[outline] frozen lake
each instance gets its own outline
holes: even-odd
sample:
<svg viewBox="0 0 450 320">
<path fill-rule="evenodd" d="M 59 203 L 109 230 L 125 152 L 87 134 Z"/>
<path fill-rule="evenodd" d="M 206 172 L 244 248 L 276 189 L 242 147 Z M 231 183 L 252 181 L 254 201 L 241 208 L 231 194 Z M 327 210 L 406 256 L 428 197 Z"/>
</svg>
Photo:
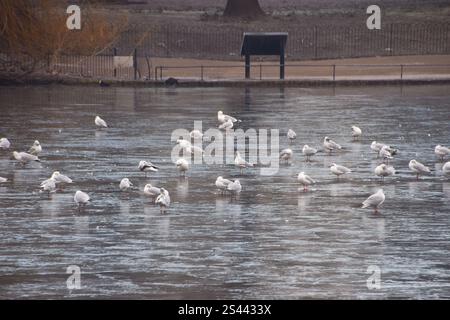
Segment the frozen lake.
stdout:
<svg viewBox="0 0 450 320">
<path fill-rule="evenodd" d="M 12 144 L 10 150 L 0 150 L 0 175 L 11 181 L 0 185 L 0 298 L 44 298 L 233 299 L 364 298 L 373 299 L 396 298 L 450 298 L 450 179 L 442 177 L 442 164 L 434 154 L 435 144 L 450 145 L 450 86 L 315 88 L 171 88 L 147 89 L 54 86 L 50 87 L 0 87 L 0 136 L 8 137 Z M 173 145 L 171 131 L 180 128 L 192 130 L 195 120 L 202 120 L 204 129 L 217 127 L 217 113 L 219 109 L 242 120 L 241 129 L 279 129 L 281 149 L 290 146 L 285 136 L 288 127 L 297 131 L 292 165 L 282 165 L 274 176 L 260 176 L 259 168 L 247 169 L 243 175 L 232 165 L 193 165 L 186 179 L 181 179 L 170 157 Z M 374 140 L 393 145 L 400 150 L 392 163 L 398 173 L 383 183 L 372 173 L 379 162 L 368 146 Z M 164 216 L 141 191 L 119 192 L 118 183 L 126 176 L 142 191 L 146 183 L 164 187 L 171 193 L 172 205 Z M 320 148 L 325 135 L 344 145 L 344 151 L 330 156 L 321 152 L 307 164 L 300 152 L 304 143 Z M 48 197 L 38 191 L 39 184 L 57 170 L 71 177 L 75 182 Z M 214 183 L 218 175 L 240 180 L 243 190 L 239 198 L 233 201 L 217 193 Z M 41 162 L 21 166 L 11 159 L 12 150 L 26 151 L 37 138 L 42 144 Z M 361 201 L 381 187 L 385 190 L 386 200 L 378 215 L 360 208 Z M 417 181 L 407 167 L 411 158 L 431 166 L 432 174 Z M 81 290 L 68 290 L 66 268 L 74 264 L 81 268 Z M 369 290 L 366 284 L 368 266 L 380 267 L 382 288 Z M 73 201 L 74 192 L 79 189 L 89 193 L 93 202 L 79 214 Z M 319 182 L 308 192 L 301 192 L 295 177 L 302 170 Z M 139 160 L 150 160 L 161 169 L 147 178 L 136 169 Z M 355 171 L 338 181 L 328 170 L 334 161 Z M 359 125 L 365 134 L 359 142 L 352 142 L 350 125 Z M 94 118 L 98 113 L 111 127 L 102 131 L 95 128 Z"/>
</svg>

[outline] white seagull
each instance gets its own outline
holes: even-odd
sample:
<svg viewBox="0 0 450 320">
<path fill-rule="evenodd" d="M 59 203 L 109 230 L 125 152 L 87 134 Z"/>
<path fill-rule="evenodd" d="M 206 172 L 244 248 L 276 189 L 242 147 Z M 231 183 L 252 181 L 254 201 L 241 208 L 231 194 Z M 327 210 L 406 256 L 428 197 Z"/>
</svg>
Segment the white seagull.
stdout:
<svg viewBox="0 0 450 320">
<path fill-rule="evenodd" d="M 377 158 L 379 155 L 379 153 L 384 146 L 386 146 L 388 151 L 390 152 L 392 156 L 396 154 L 398 151 L 398 150 L 392 147 L 382 143 L 378 143 L 377 141 L 373 141 L 370 146 L 371 150 L 377 153 Z"/>
<path fill-rule="evenodd" d="M 335 164 L 336 163 L 332 163 L 332 164 L 330 167 L 330 169 L 331 173 L 335 174 L 338 178 L 342 175 L 349 173 L 351 173 L 351 170 L 348 168 L 344 166 Z"/>
<path fill-rule="evenodd" d="M 236 151 L 235 155 L 235 166 L 239 167 L 240 169 L 241 175 L 242 173 L 244 168 L 251 167 L 253 167 L 253 164 L 246 161 L 244 160 L 246 159 L 242 158 L 239 152 L 240 151 Z"/>
<path fill-rule="evenodd" d="M 56 188 L 56 184 L 55 179 L 51 178 L 46 180 L 41 183 L 40 188 L 42 189 L 41 192 L 47 192 L 49 196 L 51 192 L 52 193 L 55 192 Z"/>
<path fill-rule="evenodd" d="M 446 156 L 450 155 L 450 148 L 444 146 L 438 145 L 435 148 L 435 154 L 443 161 Z"/>
<path fill-rule="evenodd" d="M 222 123 L 223 123 L 229 120 L 233 123 L 237 122 L 241 122 L 242 121 L 235 118 L 225 114 L 221 111 L 218 111 L 217 117 L 219 122 Z"/>
<path fill-rule="evenodd" d="M 190 133 L 190 137 L 193 139 L 202 139 L 203 135 L 203 133 L 198 130 L 192 130 Z"/>
<path fill-rule="evenodd" d="M 311 157 L 315 155 L 318 151 L 318 150 L 314 148 L 309 146 L 310 145 L 304 145 L 302 151 L 302 153 L 306 156 L 306 160 L 307 162 L 310 161 Z"/>
<path fill-rule="evenodd" d="M 133 185 L 129 179 L 127 178 L 123 178 L 120 183 L 119 186 L 120 190 L 122 191 L 126 191 L 132 187 Z"/>
<path fill-rule="evenodd" d="M 186 176 L 186 172 L 187 172 L 189 168 L 189 164 L 187 160 L 183 158 L 181 158 L 177 160 L 176 163 L 175 162 L 177 168 L 181 175 Z"/>
<path fill-rule="evenodd" d="M 387 162 L 388 163 L 390 162 L 388 161 L 393 159 L 391 151 L 390 152 L 391 148 L 389 146 L 385 145 L 380 149 L 379 154 L 379 156 L 382 160 Z"/>
<path fill-rule="evenodd" d="M 29 150 L 28 152 L 33 155 L 39 155 L 42 151 L 42 146 L 41 146 L 39 141 L 37 140 L 35 140 L 32 146 Z"/>
<path fill-rule="evenodd" d="M 428 167 L 417 161 L 413 159 L 409 163 L 409 167 L 416 175 L 418 181 L 419 179 L 419 175 L 422 174 L 428 174 L 431 172 L 429 167 Z"/>
<path fill-rule="evenodd" d="M 233 182 L 232 181 L 227 179 L 225 179 L 221 176 L 219 176 L 216 180 L 215 184 L 217 188 L 221 191 L 222 195 L 227 189 L 229 184 Z"/>
<path fill-rule="evenodd" d="M 13 153 L 13 157 L 22 164 L 24 165 L 32 161 L 40 162 L 40 160 L 36 155 L 32 155 L 28 153 L 24 152 L 18 152 L 14 151 Z"/>
<path fill-rule="evenodd" d="M 1 138 L 0 141 L 0 149 L 8 149 L 10 146 L 10 141 L 6 138 Z"/>
<path fill-rule="evenodd" d="M 385 195 L 382 189 L 380 189 L 374 194 L 373 194 L 366 199 L 362 204 L 363 205 L 362 208 L 367 208 L 371 207 L 374 208 L 376 214 L 377 212 L 378 214 L 378 208 L 382 205 L 385 200 Z"/>
<path fill-rule="evenodd" d="M 3 177 L 0 177 L 0 183 L 4 183 L 8 181 L 8 179 Z"/>
<path fill-rule="evenodd" d="M 69 184 L 73 183 L 72 179 L 71 179 L 67 176 L 62 174 L 58 171 L 54 171 L 51 177 L 51 179 L 54 179 L 56 184 L 64 183 Z"/>
<path fill-rule="evenodd" d="M 352 131 L 352 135 L 353 139 L 360 139 L 358 138 L 362 136 L 362 131 L 359 127 L 352 125 L 354 126 L 351 126 Z"/>
<path fill-rule="evenodd" d="M 166 212 L 166 210 L 170 205 L 171 201 L 169 193 L 166 189 L 162 188 L 161 187 L 161 192 L 159 196 L 156 198 L 155 203 L 156 204 L 160 206 L 160 211 L 161 213 Z"/>
<path fill-rule="evenodd" d="M 192 146 L 191 142 L 187 140 L 182 139 L 178 139 L 176 142 L 181 148 L 186 149 Z"/>
<path fill-rule="evenodd" d="M 161 189 L 156 187 L 154 187 L 150 184 L 146 184 L 144 188 L 144 194 L 150 197 L 150 198 L 154 198 L 158 196 L 161 192 Z"/>
<path fill-rule="evenodd" d="M 382 178 L 383 181 L 385 177 L 390 176 L 395 174 L 395 168 L 391 166 L 389 166 L 385 164 L 381 164 L 375 168 L 374 171 L 375 175 L 376 175 Z"/>
<path fill-rule="evenodd" d="M 280 161 L 284 161 L 288 164 L 290 160 L 291 160 L 293 156 L 293 152 L 292 149 L 288 148 L 281 151 L 279 157 Z"/>
<path fill-rule="evenodd" d="M 230 119 L 229 119 L 224 122 L 220 124 L 218 128 L 222 130 L 229 131 L 233 128 L 234 125 L 232 120 Z"/>
<path fill-rule="evenodd" d="M 297 136 L 295 132 L 296 131 L 294 131 L 291 129 L 289 129 L 287 133 L 287 138 L 289 139 L 290 143 L 294 142 L 292 141 L 295 140 Z"/>
<path fill-rule="evenodd" d="M 95 119 L 95 125 L 99 127 L 102 127 L 107 128 L 108 126 L 105 120 L 104 120 L 98 116 L 96 116 Z"/>
<path fill-rule="evenodd" d="M 78 210 L 80 210 L 82 206 L 85 206 L 90 200 L 90 198 L 88 194 L 82 191 L 78 190 L 75 194 L 74 197 L 74 201 L 77 205 L 78 206 Z"/>
<path fill-rule="evenodd" d="M 449 176 L 450 176 L 450 161 L 447 162 L 443 165 L 442 170 L 444 174 L 444 175 Z"/>
<path fill-rule="evenodd" d="M 147 172 L 157 172 L 159 168 L 151 163 L 150 161 L 140 161 L 138 167 L 139 170 L 145 173 L 145 176 L 147 176 Z"/>
<path fill-rule="evenodd" d="M 331 153 L 332 151 L 338 149 L 338 150 L 342 149 L 342 147 L 334 141 L 329 138 L 330 137 L 325 137 L 323 143 L 325 149 L 328 150 L 331 155 Z"/>
<path fill-rule="evenodd" d="M 230 190 L 232 197 L 234 194 L 235 198 L 237 194 L 241 192 L 242 188 L 242 187 L 239 180 L 237 178 L 235 181 L 228 184 L 227 189 L 229 192 Z"/>
<path fill-rule="evenodd" d="M 308 184 L 309 185 L 314 184 L 315 182 L 314 180 L 303 172 L 300 172 L 298 175 L 297 180 L 302 184 L 304 188 L 304 189 L 302 190 L 307 191 Z"/>
</svg>

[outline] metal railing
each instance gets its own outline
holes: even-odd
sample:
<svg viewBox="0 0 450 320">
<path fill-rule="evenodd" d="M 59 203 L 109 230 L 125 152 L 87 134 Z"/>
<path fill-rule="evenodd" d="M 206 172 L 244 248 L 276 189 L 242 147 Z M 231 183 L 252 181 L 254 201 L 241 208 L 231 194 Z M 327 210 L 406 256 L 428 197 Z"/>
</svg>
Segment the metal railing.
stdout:
<svg viewBox="0 0 450 320">
<path fill-rule="evenodd" d="M 401 80 L 405 80 L 405 75 L 430 76 L 437 76 L 444 75 L 450 78 L 450 64 L 285 64 L 287 79 L 320 78 L 322 79 L 336 81 L 338 77 L 355 79 L 363 77 L 395 78 Z M 206 76 L 207 70 L 214 70 L 235 69 L 242 70 L 242 75 L 241 79 L 244 79 L 244 64 L 234 65 L 210 65 L 156 66 L 154 70 L 154 80 L 161 81 L 169 77 L 191 79 L 199 79 L 200 81 L 220 79 L 236 79 L 236 73 L 230 76 L 222 75 L 217 77 L 211 76 Z M 258 76 L 250 78 L 253 80 L 264 80 L 264 69 L 279 68 L 280 64 L 264 64 L 260 63 L 251 65 L 253 71 L 258 71 Z M 292 69 L 308 68 L 309 73 L 292 75 Z M 190 73 L 182 72 L 174 75 L 173 71 L 194 70 L 194 73 Z M 317 71 L 327 69 L 325 75 L 317 75 Z M 276 72 L 273 72 L 270 77 L 266 77 L 266 79 L 272 79 L 277 77 Z M 172 73 L 165 75 L 164 71 L 172 71 Z M 411 72 L 415 69 L 420 72 Z"/>
</svg>

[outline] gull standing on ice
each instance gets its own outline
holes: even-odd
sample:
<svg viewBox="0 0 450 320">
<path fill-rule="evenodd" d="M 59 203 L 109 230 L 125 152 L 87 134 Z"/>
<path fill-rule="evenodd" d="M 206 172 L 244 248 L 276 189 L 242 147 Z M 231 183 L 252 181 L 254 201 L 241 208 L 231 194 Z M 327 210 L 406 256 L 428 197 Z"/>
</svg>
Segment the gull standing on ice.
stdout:
<svg viewBox="0 0 450 320">
<path fill-rule="evenodd" d="M 391 154 L 392 156 L 396 154 L 398 151 L 398 150 L 392 147 L 382 143 L 378 143 L 377 141 L 373 141 L 370 146 L 371 150 L 377 153 L 377 157 L 379 157 L 379 154 L 382 148 L 386 146 L 387 147 L 386 150 L 388 150 Z"/>
<path fill-rule="evenodd" d="M 428 174 L 431 172 L 429 168 L 421 163 L 413 159 L 409 163 L 409 167 L 416 175 L 417 180 L 419 180 L 419 175 L 422 174 Z"/>
<path fill-rule="evenodd" d="M 287 133 L 287 138 L 289 139 L 290 143 L 294 142 L 292 141 L 295 140 L 297 136 L 295 132 L 296 131 L 294 131 L 291 129 L 289 129 Z"/>
<path fill-rule="evenodd" d="M 315 155 L 318 151 L 318 150 L 314 148 L 309 146 L 310 145 L 304 145 L 302 151 L 302 153 L 306 156 L 306 160 L 308 163 L 311 159 L 311 157 Z"/>
<path fill-rule="evenodd" d="M 128 178 L 123 178 L 120 183 L 119 187 L 121 191 L 126 191 L 133 186 L 133 185 Z"/>
<path fill-rule="evenodd" d="M 237 122 L 241 122 L 241 120 L 239 120 L 231 116 L 225 114 L 221 111 L 218 111 L 217 117 L 219 122 L 222 123 L 223 123 L 229 120 L 233 123 Z"/>
<path fill-rule="evenodd" d="M 4 183 L 8 181 L 8 179 L 3 177 L 0 177 L 0 183 Z"/>
<path fill-rule="evenodd" d="M 242 158 L 238 150 L 237 152 L 236 150 L 235 165 L 236 166 L 240 168 L 240 172 L 241 174 L 243 173 L 243 169 L 249 167 L 253 167 L 253 164 L 246 161 L 244 160 L 246 159 Z"/>
<path fill-rule="evenodd" d="M 8 149 L 10 146 L 10 141 L 6 138 L 1 138 L 0 141 L 0 149 Z"/>
<path fill-rule="evenodd" d="M 352 132 L 352 136 L 354 140 L 358 139 L 360 139 L 358 138 L 362 136 L 362 131 L 359 127 L 355 126 L 351 126 Z"/>
<path fill-rule="evenodd" d="M 450 161 L 449 161 L 447 162 L 443 165 L 443 166 L 442 170 L 445 176 L 450 176 Z"/>
<path fill-rule="evenodd" d="M 381 164 L 375 168 L 374 171 L 375 175 L 376 175 L 382 178 L 383 182 L 385 177 L 390 176 L 395 174 L 395 170 L 394 167 L 386 165 L 387 164 Z"/>
<path fill-rule="evenodd" d="M 444 147 L 446 146 L 437 145 L 435 148 L 435 154 L 439 157 L 442 162 L 446 156 L 450 155 L 450 148 Z"/>
<path fill-rule="evenodd" d="M 229 119 L 224 122 L 220 124 L 218 128 L 222 130 L 229 131 L 233 128 L 234 125 L 232 120 L 230 119 Z"/>
<path fill-rule="evenodd" d="M 181 175 L 186 176 L 186 172 L 187 172 L 189 168 L 189 164 L 187 160 L 183 158 L 181 158 L 176 161 L 176 166 Z"/>
<path fill-rule="evenodd" d="M 13 153 L 13 157 L 23 165 L 27 164 L 29 162 L 33 161 L 40 162 L 40 160 L 36 155 L 32 155 L 25 152 L 20 152 L 14 151 Z"/>
<path fill-rule="evenodd" d="M 298 175 L 297 179 L 303 186 L 303 190 L 305 191 L 309 190 L 307 189 L 308 185 L 314 184 L 315 182 L 314 180 L 303 172 L 300 172 Z"/>
<path fill-rule="evenodd" d="M 289 162 L 292 158 L 293 157 L 293 153 L 292 149 L 288 148 L 283 150 L 282 150 L 279 156 L 280 161 L 285 161 L 286 164 L 289 164 Z"/>
<path fill-rule="evenodd" d="M 240 193 L 242 189 L 242 187 L 239 180 L 237 178 L 235 181 L 228 184 L 227 189 L 229 191 L 230 191 L 232 198 L 234 194 L 235 198 L 236 196 L 236 195 Z"/>
<path fill-rule="evenodd" d="M 46 180 L 41 183 L 40 188 L 42 189 L 41 192 L 48 192 L 49 197 L 51 192 L 52 193 L 55 192 L 56 188 L 56 184 L 55 179 L 51 178 Z"/>
<path fill-rule="evenodd" d="M 227 192 L 228 185 L 233 182 L 232 181 L 227 179 L 225 179 L 221 176 L 219 176 L 216 180 L 215 184 L 217 188 L 221 191 L 222 195 L 226 190 Z"/>
<path fill-rule="evenodd" d="M 170 206 L 170 202 L 171 202 L 169 193 L 166 189 L 162 188 L 161 187 L 161 192 L 159 196 L 156 198 L 155 203 L 156 204 L 160 206 L 160 211 L 161 213 L 166 212 L 166 209 Z"/>
<path fill-rule="evenodd" d="M 351 170 L 348 168 L 344 166 L 335 164 L 336 163 L 332 163 L 332 164 L 330 167 L 330 169 L 331 173 L 335 174 L 337 176 L 338 180 L 340 176 L 348 173 L 351 173 Z"/>
<path fill-rule="evenodd" d="M 386 145 L 385 145 L 380 149 L 379 154 L 379 156 L 382 160 L 387 162 L 388 163 L 390 162 L 388 161 L 393 159 L 392 155 L 390 151 L 390 147 Z"/>
<path fill-rule="evenodd" d="M 82 206 L 84 207 L 90 200 L 90 198 L 88 194 L 82 191 L 78 190 L 75 194 L 74 197 L 74 201 L 77 205 L 78 206 L 78 210 L 80 211 Z"/>
<path fill-rule="evenodd" d="M 33 155 L 39 155 L 42 151 L 42 147 L 39 142 L 38 140 L 35 140 L 32 146 L 29 150 L 28 152 Z"/>
<path fill-rule="evenodd" d="M 340 150 L 342 147 L 334 141 L 329 138 L 330 137 L 325 137 L 323 143 L 325 149 L 331 154 L 332 151 L 336 149 Z"/>
<path fill-rule="evenodd" d="M 193 139 L 202 139 L 203 135 L 203 133 L 202 133 L 198 130 L 192 130 L 190 133 L 190 137 Z"/>
<path fill-rule="evenodd" d="M 158 196 L 161 192 L 161 189 L 156 187 L 154 187 L 150 184 L 146 184 L 144 188 L 144 194 L 150 197 L 150 198 L 154 198 Z"/>
<path fill-rule="evenodd" d="M 144 161 L 140 161 L 138 167 L 139 170 L 145 173 L 146 178 L 147 176 L 147 172 L 157 172 L 159 168 L 151 163 L 151 162 Z"/>
<path fill-rule="evenodd" d="M 378 208 L 382 205 L 385 200 L 385 195 L 382 189 L 380 189 L 374 194 L 373 194 L 366 199 L 362 204 L 363 205 L 362 208 L 367 208 L 371 207 L 374 208 L 376 214 L 377 212 L 378 214 Z"/>
<path fill-rule="evenodd" d="M 104 120 L 98 116 L 96 116 L 95 119 L 95 125 L 99 127 L 102 127 L 107 128 L 108 126 L 105 120 Z"/>
</svg>

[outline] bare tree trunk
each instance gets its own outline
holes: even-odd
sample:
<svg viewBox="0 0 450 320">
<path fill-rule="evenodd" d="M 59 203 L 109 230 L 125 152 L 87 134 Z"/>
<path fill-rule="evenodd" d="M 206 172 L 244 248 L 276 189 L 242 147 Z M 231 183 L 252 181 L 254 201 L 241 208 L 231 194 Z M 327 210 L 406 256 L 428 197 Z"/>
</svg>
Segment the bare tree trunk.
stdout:
<svg viewBox="0 0 450 320">
<path fill-rule="evenodd" d="M 250 18 L 254 18 L 265 15 L 259 4 L 258 0 L 228 0 L 224 13 L 224 16 L 229 17 Z"/>
</svg>

